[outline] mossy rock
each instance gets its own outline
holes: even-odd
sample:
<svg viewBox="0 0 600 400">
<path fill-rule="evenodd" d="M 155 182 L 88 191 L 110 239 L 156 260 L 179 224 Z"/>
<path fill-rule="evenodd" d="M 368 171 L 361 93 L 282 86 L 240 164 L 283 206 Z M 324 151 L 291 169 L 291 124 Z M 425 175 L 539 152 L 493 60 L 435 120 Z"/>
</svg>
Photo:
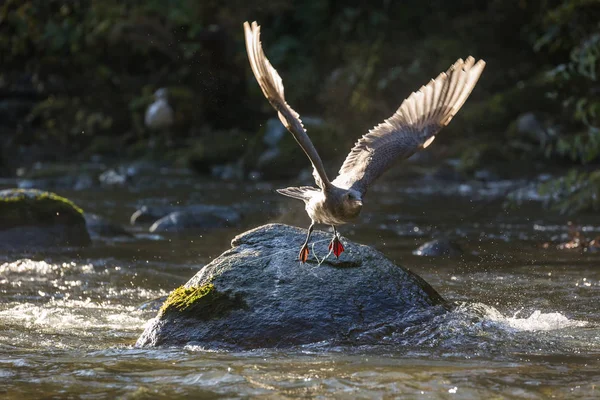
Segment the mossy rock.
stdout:
<svg viewBox="0 0 600 400">
<path fill-rule="evenodd" d="M 242 348 L 285 347 L 310 343 L 341 342 L 346 344 L 381 343 L 381 333 L 390 333 L 386 341 L 405 340 L 408 328 L 446 312 L 451 306 L 426 282 L 410 271 L 394 264 L 372 248 L 343 239 L 345 251 L 338 259 L 328 259 L 319 264 L 316 259 L 311 259 L 305 264 L 298 263 L 297 250 L 306 235 L 306 230 L 279 224 L 269 224 L 246 232 L 233 239 L 231 248 L 202 269 L 184 285 L 174 290 L 164 303 L 156 318 L 148 324 L 137 342 L 137 346 L 181 346 L 191 343 L 214 348 Z M 312 237 L 311 255 L 325 256 L 331 233 L 315 231 Z"/>
<path fill-rule="evenodd" d="M 84 246 L 90 244 L 90 238 L 82 210 L 69 200 L 53 193 L 32 189 L 7 189 L 0 192 L 0 246 L 4 248 L 18 248 L 64 246 Z"/>
</svg>

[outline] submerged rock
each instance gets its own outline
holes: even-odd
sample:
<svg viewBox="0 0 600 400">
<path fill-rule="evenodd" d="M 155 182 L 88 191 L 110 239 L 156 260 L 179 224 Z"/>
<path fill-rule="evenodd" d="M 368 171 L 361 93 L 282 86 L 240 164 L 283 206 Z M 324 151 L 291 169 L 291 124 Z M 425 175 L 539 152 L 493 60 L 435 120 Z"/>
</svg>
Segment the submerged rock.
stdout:
<svg viewBox="0 0 600 400">
<path fill-rule="evenodd" d="M 459 256 L 465 253 L 460 246 L 455 242 L 447 238 L 440 238 L 425 243 L 415 250 L 413 252 L 414 255 L 425 256 L 450 256 L 448 257 Z"/>
<path fill-rule="evenodd" d="M 108 220 L 98 215 L 89 213 L 85 213 L 84 216 L 89 234 L 93 237 L 105 237 L 109 238 L 120 237 L 133 237 L 133 235 L 126 231 L 123 227 Z"/>
<path fill-rule="evenodd" d="M 60 189 L 75 190 L 87 190 L 91 188 L 95 185 L 94 178 L 88 174 L 82 174 L 80 175 L 68 175 L 60 177 L 35 179 L 23 179 L 18 181 L 18 187 L 21 189 L 29 189 L 52 190 Z"/>
<path fill-rule="evenodd" d="M 297 262 L 297 249 L 305 238 L 306 230 L 279 224 L 270 224 L 246 232 L 234 238 L 230 249 L 203 268 L 183 286 L 173 291 L 162 306 L 156 318 L 149 323 L 137 342 L 137 346 L 180 345 L 195 343 L 205 346 L 242 348 L 281 347 L 331 340 L 355 343 L 355 339 L 369 337 L 369 331 L 380 331 L 402 324 L 410 326 L 418 323 L 416 316 L 434 309 L 444 312 L 445 301 L 430 285 L 413 273 L 392 263 L 376 250 L 344 239 L 346 250 L 338 260 L 327 260 L 320 265 L 311 259 L 306 265 Z M 314 252 L 325 253 L 332 234 L 317 231 L 313 233 Z"/>
<path fill-rule="evenodd" d="M 22 189 L 57 190 L 63 189 L 72 190 L 88 190 L 98 185 L 97 179 L 98 175 L 105 167 L 99 163 L 72 164 L 48 163 L 37 163 L 29 169 L 22 168 L 17 171 L 18 181 L 18 187 Z"/>
<path fill-rule="evenodd" d="M 243 179 L 244 175 L 244 168 L 242 162 L 237 162 L 235 163 L 231 163 L 220 165 L 215 165 L 211 167 L 211 172 L 212 176 L 221 180 L 230 181 L 235 180 L 239 180 Z"/>
<path fill-rule="evenodd" d="M 142 224 L 149 223 L 150 224 L 165 216 L 174 211 L 175 211 L 175 207 L 169 206 L 147 206 L 143 205 L 138 209 L 131 215 L 130 220 L 131 225 Z"/>
<path fill-rule="evenodd" d="M 114 169 L 109 169 L 101 174 L 98 178 L 99 182 L 104 186 L 124 186 L 130 182 L 131 178 L 127 174 L 127 173 L 122 171 L 118 171 Z"/>
<path fill-rule="evenodd" d="M 53 193 L 32 189 L 9 189 L 0 191 L 0 248 L 19 249 L 60 246 L 85 246 L 90 244 L 90 237 L 86 227 L 83 211 L 67 199 Z"/>
<path fill-rule="evenodd" d="M 156 221 L 150 228 L 150 232 L 180 232 L 197 229 L 216 228 L 234 226 L 240 222 L 241 218 L 240 213 L 231 207 L 208 205 L 196 205 L 187 207 L 181 210 L 172 212 Z"/>
</svg>

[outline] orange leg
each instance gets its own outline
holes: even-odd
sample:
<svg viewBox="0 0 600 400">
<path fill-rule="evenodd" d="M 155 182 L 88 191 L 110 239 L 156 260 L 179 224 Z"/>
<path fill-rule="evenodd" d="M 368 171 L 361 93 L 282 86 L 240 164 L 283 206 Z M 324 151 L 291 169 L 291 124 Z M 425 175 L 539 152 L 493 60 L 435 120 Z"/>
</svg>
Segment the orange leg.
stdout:
<svg viewBox="0 0 600 400">
<path fill-rule="evenodd" d="M 308 242 L 309 240 L 314 227 L 314 223 L 311 223 L 310 227 L 308 229 L 308 233 L 305 241 L 300 251 L 299 256 L 299 260 L 303 263 L 305 263 L 308 259 L 309 253 Z"/>
</svg>

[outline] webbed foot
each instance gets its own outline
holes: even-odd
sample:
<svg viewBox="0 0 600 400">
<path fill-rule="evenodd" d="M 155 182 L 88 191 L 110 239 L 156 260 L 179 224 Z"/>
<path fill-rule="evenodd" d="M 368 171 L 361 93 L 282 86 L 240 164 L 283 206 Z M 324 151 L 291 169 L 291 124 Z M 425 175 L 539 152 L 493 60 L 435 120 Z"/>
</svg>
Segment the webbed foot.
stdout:
<svg viewBox="0 0 600 400">
<path fill-rule="evenodd" d="M 309 249 L 307 244 L 304 244 L 300 251 L 299 255 L 299 259 L 302 263 L 306 263 L 307 260 L 309 255 Z"/>
<path fill-rule="evenodd" d="M 329 250 L 333 252 L 337 259 L 345 250 L 345 249 L 343 245 L 337 236 L 335 236 L 332 240 L 329 245 Z"/>
</svg>

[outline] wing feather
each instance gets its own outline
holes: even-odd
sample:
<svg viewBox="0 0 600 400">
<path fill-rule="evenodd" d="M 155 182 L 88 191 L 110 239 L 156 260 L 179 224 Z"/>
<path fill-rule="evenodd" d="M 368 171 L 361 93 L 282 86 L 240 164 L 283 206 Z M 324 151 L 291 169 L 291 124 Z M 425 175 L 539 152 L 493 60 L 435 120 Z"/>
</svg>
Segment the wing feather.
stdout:
<svg viewBox="0 0 600 400">
<path fill-rule="evenodd" d="M 485 61 L 479 60 L 476 64 L 473 57 L 468 57 L 465 61 L 458 59 L 447 72 L 441 74 L 404 100 L 395 114 L 372 129 L 359 140 L 348 155 L 339 172 L 338 176 L 332 183 L 338 187 L 355 189 L 364 194 L 367 190 L 369 185 L 398 160 L 408 158 L 417 151 L 428 146 L 443 127 L 447 125 L 462 106 L 475 86 L 485 66 Z"/>
<path fill-rule="evenodd" d="M 308 136 L 300 119 L 299 114 L 295 111 L 286 103 L 284 95 L 284 88 L 282 80 L 265 55 L 260 40 L 260 27 L 255 21 L 251 25 L 245 21 L 244 26 L 247 52 L 251 68 L 265 96 L 278 113 L 279 118 L 284 125 L 290 132 L 311 161 L 313 168 L 313 175 L 318 186 L 322 188 L 330 184 L 321 159 L 316 149 Z"/>
</svg>

